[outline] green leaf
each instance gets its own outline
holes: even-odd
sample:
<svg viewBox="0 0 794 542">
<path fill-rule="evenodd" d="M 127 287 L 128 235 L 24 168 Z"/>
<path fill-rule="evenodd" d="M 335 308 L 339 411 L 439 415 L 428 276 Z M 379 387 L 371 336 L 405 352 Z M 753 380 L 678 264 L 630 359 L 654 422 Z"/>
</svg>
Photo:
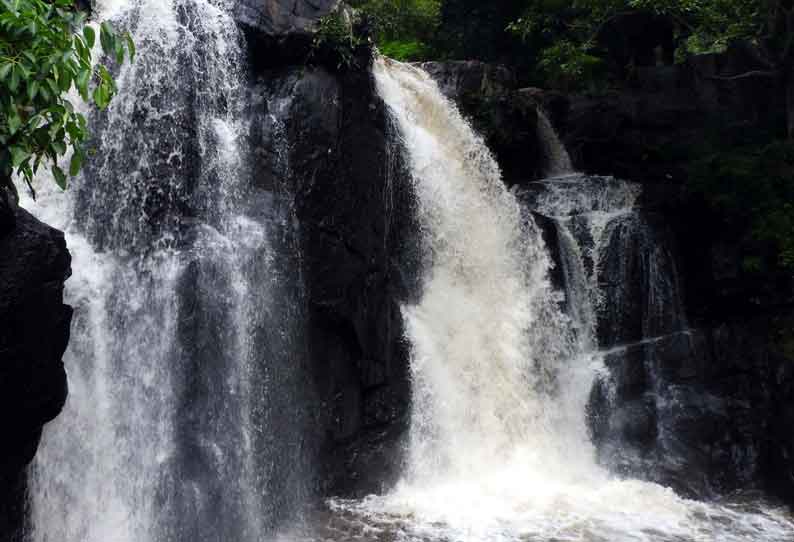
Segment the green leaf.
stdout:
<svg viewBox="0 0 794 542">
<path fill-rule="evenodd" d="M 12 92 L 16 92 L 19 86 L 21 75 L 21 71 L 16 64 L 11 70 L 11 78 L 9 83 L 9 87 Z"/>
<path fill-rule="evenodd" d="M 7 120 L 9 132 L 12 135 L 16 134 L 21 126 L 22 122 L 16 110 L 16 107 L 12 107 L 11 112 L 7 116 Z"/>
<path fill-rule="evenodd" d="M 26 159 L 30 157 L 30 153 L 25 149 L 21 147 L 17 146 L 13 146 L 10 148 L 10 152 L 12 160 L 12 167 L 16 168 L 20 166 Z"/>
<path fill-rule="evenodd" d="M 64 142 L 62 141 L 53 141 L 51 145 L 57 156 L 58 155 L 62 155 L 66 153 L 66 146 Z"/>
<path fill-rule="evenodd" d="M 136 48 L 134 42 L 130 33 L 129 32 L 125 32 L 124 36 L 129 54 L 130 61 L 134 60 L 136 53 Z"/>
<path fill-rule="evenodd" d="M 86 26 L 83 30 L 83 35 L 85 39 L 87 45 L 89 49 L 93 48 L 95 43 L 96 38 L 96 34 L 94 29 L 90 26 Z"/>
<path fill-rule="evenodd" d="M 66 190 L 67 184 L 67 179 L 65 174 L 61 168 L 57 165 L 52 165 L 52 172 L 57 185 L 63 190 Z"/>
<path fill-rule="evenodd" d="M 38 93 L 39 85 L 38 81 L 34 80 L 28 84 L 28 99 L 32 102 L 35 98 Z"/>
<path fill-rule="evenodd" d="M 103 22 L 100 26 L 100 40 L 103 50 L 106 54 L 110 55 L 114 54 L 115 50 L 115 33 L 111 25 L 107 22 Z"/>
<path fill-rule="evenodd" d="M 89 69 L 83 69 L 77 74 L 76 81 L 76 86 L 82 98 L 87 102 L 89 98 L 88 91 L 88 84 L 90 77 L 91 73 Z"/>
<path fill-rule="evenodd" d="M 13 67 L 13 63 L 6 63 L 1 65 L 0 66 L 0 80 L 4 80 L 6 78 Z"/>
<path fill-rule="evenodd" d="M 76 176 L 79 172 L 82 166 L 82 158 L 81 153 L 76 150 L 71 159 L 70 164 L 69 172 L 71 176 Z"/>
</svg>

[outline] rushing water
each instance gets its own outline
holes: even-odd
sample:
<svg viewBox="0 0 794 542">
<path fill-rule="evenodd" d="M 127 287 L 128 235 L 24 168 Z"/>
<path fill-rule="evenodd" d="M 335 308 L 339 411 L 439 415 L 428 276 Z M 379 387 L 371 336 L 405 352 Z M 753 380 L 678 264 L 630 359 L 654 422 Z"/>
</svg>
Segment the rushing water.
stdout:
<svg viewBox="0 0 794 542">
<path fill-rule="evenodd" d="M 595 376 L 605 369 L 595 335 L 596 317 L 602 303 L 597 279 L 603 243 L 618 217 L 629 213 L 638 193 L 626 183 L 606 182 L 593 192 L 563 179 L 552 180 L 545 196 L 534 207 L 560 219 L 560 235 L 568 240 L 566 273 L 571 298 L 563 299 L 549 283 L 550 259 L 537 226 L 501 181 L 499 169 L 483 143 L 425 73 L 413 67 L 379 60 L 375 69 L 378 88 L 400 129 L 412 171 L 424 244 L 423 292 L 417 305 L 403 307 L 412 351 L 413 401 L 408 460 L 403 478 L 392 492 L 358 501 L 330 501 L 331 515 L 318 538 L 403 541 L 545 541 L 550 540 L 615 541 L 785 541 L 794 537 L 794 525 L 783 511 L 772 507 L 700 503 L 679 498 L 672 490 L 647 482 L 617 479 L 597 464 L 585 421 L 586 404 Z M 583 224 L 592 243 L 582 245 L 565 225 L 577 205 L 591 215 Z M 559 308 L 568 304 L 567 315 Z"/>
<path fill-rule="evenodd" d="M 243 143 L 247 129 L 244 112 L 243 39 L 222 0 L 119 0 L 100 7 L 100 15 L 131 31 L 140 51 L 136 59 L 118 72 L 119 94 L 107 112 L 91 116 L 96 155 L 66 196 L 44 194 L 31 208 L 42 218 L 65 230 L 73 258 L 74 277 L 67 283 L 66 300 L 77 309 L 66 359 L 71 393 L 63 414 L 47 428 L 32 475 L 30 540 L 35 542 L 260 541 L 301 497 L 301 399 L 296 348 L 300 300 L 288 296 L 292 273 L 284 273 L 283 225 L 290 223 L 271 203 L 273 197 L 250 186 Z M 285 469 L 281 458 L 290 458 L 290 467 Z M 275 417 L 290 417 L 289 425 Z"/>
<path fill-rule="evenodd" d="M 27 203 L 40 217 L 66 231 L 75 273 L 67 286 L 67 301 L 77 309 L 66 362 L 71 393 L 64 414 L 47 427 L 31 482 L 30 542 L 256 542 L 270 539 L 275 527 L 304 499 L 309 471 L 302 461 L 301 289 L 289 230 L 294 220 L 273 202 L 277 197 L 253 186 L 248 158 L 243 63 L 244 41 L 228 13 L 227 0 L 111 0 L 99 12 L 131 31 L 139 47 L 139 59 L 118 72 L 120 94 L 106 113 L 92 117 L 97 153 L 68 196 L 43 194 L 38 203 Z M 548 179 L 529 205 L 505 187 L 498 167 L 482 141 L 424 71 L 381 59 L 374 65 L 377 87 L 401 135 L 416 194 L 423 269 L 422 290 L 417 302 L 403 307 L 411 353 L 413 404 L 404 476 L 391 492 L 357 501 L 334 500 L 307 521 L 311 527 L 280 536 L 280 540 L 444 541 L 729 542 L 783 542 L 794 538 L 794 526 L 786 512 L 754 501 L 714 503 L 692 502 L 659 485 L 614 477 L 597 462 L 585 415 L 591 388 L 605 367 L 597 336 L 598 321 L 620 302 L 599 281 L 612 239 L 627 239 L 639 231 L 632 214 L 639 191 L 626 183 L 568 176 Z M 677 282 L 666 254 L 646 258 L 650 285 L 641 336 L 685 330 Z M 553 263 L 540 226 L 530 211 L 544 214 L 555 222 L 564 286 L 552 285 Z M 540 128 L 554 175 L 570 173 L 570 160 L 544 116 Z M 289 107 L 289 97 L 275 97 L 266 129 L 277 139 Z M 273 142 L 280 161 L 289 153 Z"/>
</svg>

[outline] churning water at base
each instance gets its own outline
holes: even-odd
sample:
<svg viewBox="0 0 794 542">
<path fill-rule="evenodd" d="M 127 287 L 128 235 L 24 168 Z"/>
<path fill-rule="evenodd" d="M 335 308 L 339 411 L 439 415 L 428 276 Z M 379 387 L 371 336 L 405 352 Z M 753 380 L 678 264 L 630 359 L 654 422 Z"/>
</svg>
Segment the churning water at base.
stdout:
<svg viewBox="0 0 794 542">
<path fill-rule="evenodd" d="M 565 315 L 559 307 L 564 300 L 549 282 L 551 263 L 538 227 L 500 180 L 500 171 L 484 144 L 424 71 L 382 59 L 375 64 L 376 83 L 401 133 L 412 172 L 423 241 L 424 267 L 423 291 L 419 303 L 403 308 L 412 350 L 413 404 L 407 463 L 403 479 L 392 492 L 358 501 L 332 501 L 324 529 L 308 538 L 339 540 L 429 541 L 566 541 L 611 542 L 634 541 L 785 541 L 794 537 L 794 525 L 781 509 L 698 503 L 677 497 L 673 491 L 651 483 L 617 479 L 597 464 L 585 421 L 586 403 L 596 375 L 603 370 L 602 355 L 597 351 L 593 334 L 596 296 L 581 263 L 578 269 L 580 290 L 578 316 Z M 607 226 L 597 221 L 589 226 L 597 236 Z M 560 202 L 546 201 L 551 206 L 577 202 L 564 196 Z M 617 191 L 630 200 L 637 195 Z M 604 209 L 604 216 L 622 209 Z"/>
<path fill-rule="evenodd" d="M 301 498 L 301 400 L 296 353 L 299 301 L 288 296 L 292 274 L 284 273 L 284 230 L 291 222 L 272 204 L 273 196 L 252 188 L 241 141 L 246 137 L 242 38 L 223 0 L 114 0 L 106 7 L 117 25 L 132 32 L 140 54 L 117 73 L 120 92 L 107 112 L 92 114 L 94 157 L 68 194 L 45 194 L 30 208 L 44 220 L 66 231 L 75 273 L 67 284 L 66 298 L 76 309 L 70 345 L 65 357 L 71 391 L 64 413 L 47 428 L 32 472 L 30 542 L 260 542 Z M 291 416 L 277 436 L 271 433 L 274 417 Z"/>
</svg>

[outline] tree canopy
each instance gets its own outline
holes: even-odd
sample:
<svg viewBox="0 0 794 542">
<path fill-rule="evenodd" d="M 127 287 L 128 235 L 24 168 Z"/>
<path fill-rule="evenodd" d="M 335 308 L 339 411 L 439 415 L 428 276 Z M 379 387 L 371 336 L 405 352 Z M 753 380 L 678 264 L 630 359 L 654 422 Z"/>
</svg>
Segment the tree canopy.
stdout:
<svg viewBox="0 0 794 542">
<path fill-rule="evenodd" d="M 791 53 L 789 39 L 792 35 L 792 0 L 494 0 L 487 2 L 480 0 L 354 0 L 350 2 L 376 21 L 376 38 L 382 53 L 403 60 L 421 60 L 430 58 L 471 59 L 506 62 L 530 70 L 536 79 L 548 83 L 565 85 L 578 84 L 597 75 L 610 46 L 607 31 L 619 18 L 639 14 L 665 19 L 670 29 L 675 58 L 682 61 L 688 54 L 721 51 L 737 40 L 749 41 L 757 46 L 763 64 L 770 68 Z"/>
<path fill-rule="evenodd" d="M 73 7 L 73 0 L 0 0 L 0 188 L 5 187 L 15 191 L 11 176 L 18 173 L 35 196 L 32 179 L 43 162 L 49 166 L 58 185 L 65 189 L 68 175 L 57 161 L 71 149 L 72 153 L 67 172 L 76 176 L 86 158 L 87 123 L 85 117 L 75 109 L 67 95 L 74 88 L 81 99 L 102 109 L 107 107 L 117 90 L 108 66 L 102 63 L 94 63 L 92 51 L 97 41 L 110 62 L 121 63 L 134 57 L 135 47 L 129 34 L 119 35 L 108 22 L 100 24 L 98 34 L 94 27 L 86 24 L 86 15 Z"/>
</svg>

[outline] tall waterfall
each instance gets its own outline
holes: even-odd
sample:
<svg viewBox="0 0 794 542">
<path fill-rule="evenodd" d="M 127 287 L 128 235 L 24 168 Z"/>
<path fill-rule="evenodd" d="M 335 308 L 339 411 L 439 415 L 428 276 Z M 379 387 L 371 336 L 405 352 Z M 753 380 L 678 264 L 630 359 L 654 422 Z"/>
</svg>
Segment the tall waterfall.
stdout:
<svg viewBox="0 0 794 542">
<path fill-rule="evenodd" d="M 508 541 L 531 540 L 757 540 L 760 532 L 766 540 L 783 541 L 793 528 L 772 511 L 745 515 L 726 508 L 686 501 L 667 489 L 650 483 L 617 479 L 597 464 L 585 421 L 587 401 L 595 378 L 605 367 L 594 336 L 598 286 L 593 284 L 595 253 L 575 255 L 585 249 L 569 234 L 570 257 L 565 271 L 575 295 L 568 299 L 551 285 L 552 263 L 539 225 L 501 181 L 499 169 L 483 143 L 427 74 L 416 68 L 380 59 L 374 68 L 377 86 L 401 133 L 413 178 L 423 241 L 423 283 L 419 302 L 403 307 L 412 352 L 413 403 L 408 456 L 404 478 L 392 492 L 356 502 L 335 501 L 330 504 L 335 511 L 363 519 L 374 532 L 401 532 L 400 540 Z M 604 200 L 606 208 L 587 226 L 592 235 L 601 236 L 610 218 L 631 207 L 637 195 L 619 185 Z M 563 214 L 556 205 L 577 203 L 559 190 L 544 202 L 558 214 Z M 575 310 L 562 311 L 566 305 L 575 305 Z"/>
<path fill-rule="evenodd" d="M 295 313 L 300 300 L 289 298 L 293 273 L 285 270 L 282 224 L 289 223 L 271 203 L 272 197 L 251 187 L 245 149 L 243 41 L 222 0 L 115 0 L 100 7 L 100 17 L 112 17 L 115 24 L 132 32 L 140 53 L 117 74 L 120 92 L 106 113 L 92 115 L 94 159 L 67 194 L 44 195 L 31 207 L 39 216 L 66 231 L 75 273 L 67 286 L 67 300 L 78 309 L 66 358 L 71 393 L 64 414 L 47 427 L 32 473 L 30 539 L 35 542 L 260 541 L 301 497 L 301 387 L 297 383 L 299 318 Z"/>
</svg>

